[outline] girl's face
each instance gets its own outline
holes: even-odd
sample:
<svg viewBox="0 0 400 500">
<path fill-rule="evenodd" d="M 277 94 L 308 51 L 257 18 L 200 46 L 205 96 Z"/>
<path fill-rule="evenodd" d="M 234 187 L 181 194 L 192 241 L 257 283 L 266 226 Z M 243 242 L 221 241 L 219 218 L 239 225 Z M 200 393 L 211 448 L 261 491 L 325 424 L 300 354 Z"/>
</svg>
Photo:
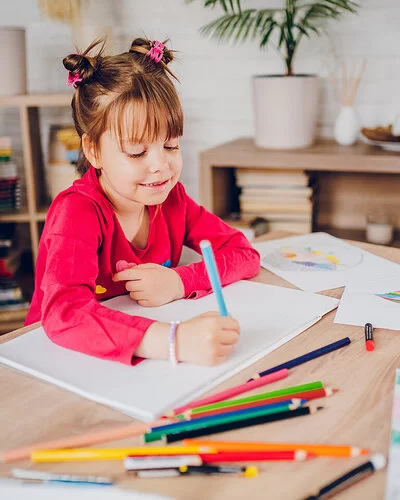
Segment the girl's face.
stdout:
<svg viewBox="0 0 400 500">
<path fill-rule="evenodd" d="M 105 132 L 101 137 L 99 154 L 95 167 L 101 169 L 100 182 L 106 194 L 115 207 L 125 210 L 137 208 L 137 204 L 142 205 L 155 205 L 163 203 L 171 190 L 177 184 L 182 168 L 182 157 L 179 148 L 179 138 L 172 138 L 166 142 L 167 130 L 161 130 L 159 137 L 153 142 L 145 142 L 137 144 L 122 140 L 122 151 L 120 145 L 120 141 L 110 132 Z"/>
</svg>

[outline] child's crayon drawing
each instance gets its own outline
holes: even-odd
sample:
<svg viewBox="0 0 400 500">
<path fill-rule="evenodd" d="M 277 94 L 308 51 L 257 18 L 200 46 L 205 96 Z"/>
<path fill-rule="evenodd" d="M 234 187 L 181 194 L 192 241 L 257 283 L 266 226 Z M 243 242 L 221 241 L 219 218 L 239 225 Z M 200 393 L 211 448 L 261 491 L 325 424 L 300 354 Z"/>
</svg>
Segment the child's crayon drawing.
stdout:
<svg viewBox="0 0 400 500">
<path fill-rule="evenodd" d="M 266 260 L 272 265 L 286 271 L 332 271 L 343 270 L 358 265 L 362 259 L 362 254 L 356 250 L 338 247 L 336 248 L 301 246 L 287 246 L 277 249 L 268 255 L 264 256 L 264 260 Z"/>
<path fill-rule="evenodd" d="M 376 296 L 389 301 L 400 304 L 400 290 L 396 290 L 398 291 L 394 291 L 380 294 L 376 294 Z"/>
</svg>

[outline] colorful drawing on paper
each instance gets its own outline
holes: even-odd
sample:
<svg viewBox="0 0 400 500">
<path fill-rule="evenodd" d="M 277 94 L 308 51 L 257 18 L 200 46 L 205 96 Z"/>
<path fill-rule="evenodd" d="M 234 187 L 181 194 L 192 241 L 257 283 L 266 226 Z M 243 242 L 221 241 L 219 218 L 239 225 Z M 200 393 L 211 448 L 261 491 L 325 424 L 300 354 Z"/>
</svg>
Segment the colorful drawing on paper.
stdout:
<svg viewBox="0 0 400 500">
<path fill-rule="evenodd" d="M 400 290 L 396 290 L 398 291 L 394 291 L 381 294 L 375 294 L 376 296 L 389 301 L 400 304 Z"/>
<path fill-rule="evenodd" d="M 270 253 L 263 256 L 263 262 L 285 271 L 333 271 L 344 270 L 358 265 L 362 260 L 362 253 L 356 249 L 344 247 L 331 247 L 291 246 L 287 246 L 276 249 Z"/>
</svg>

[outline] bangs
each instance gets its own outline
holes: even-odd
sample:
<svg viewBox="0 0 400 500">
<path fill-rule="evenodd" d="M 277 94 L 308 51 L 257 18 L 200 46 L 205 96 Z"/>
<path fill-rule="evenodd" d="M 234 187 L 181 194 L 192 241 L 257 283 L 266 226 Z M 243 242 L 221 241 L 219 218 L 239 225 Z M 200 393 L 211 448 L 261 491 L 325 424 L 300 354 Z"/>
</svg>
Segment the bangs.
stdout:
<svg viewBox="0 0 400 500">
<path fill-rule="evenodd" d="M 160 138 L 160 134 L 166 132 L 165 142 L 169 140 L 183 135 L 183 112 L 177 95 L 161 88 L 155 89 L 143 88 L 123 94 L 113 101 L 109 107 L 107 119 L 107 127 L 119 142 L 121 151 L 124 151 L 124 143 L 139 144 L 154 142 Z"/>
</svg>

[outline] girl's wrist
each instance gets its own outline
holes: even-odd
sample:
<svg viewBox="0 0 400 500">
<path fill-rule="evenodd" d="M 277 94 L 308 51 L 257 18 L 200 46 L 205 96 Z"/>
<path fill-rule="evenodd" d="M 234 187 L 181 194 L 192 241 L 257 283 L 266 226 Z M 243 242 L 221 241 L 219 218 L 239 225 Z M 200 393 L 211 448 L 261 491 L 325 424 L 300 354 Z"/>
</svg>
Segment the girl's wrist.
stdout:
<svg viewBox="0 0 400 500">
<path fill-rule="evenodd" d="M 169 345 L 168 338 L 170 330 L 170 324 L 161 322 L 153 322 L 147 330 L 141 342 L 135 352 L 136 356 L 153 359 L 161 359 L 165 360 L 169 359 Z"/>
</svg>

